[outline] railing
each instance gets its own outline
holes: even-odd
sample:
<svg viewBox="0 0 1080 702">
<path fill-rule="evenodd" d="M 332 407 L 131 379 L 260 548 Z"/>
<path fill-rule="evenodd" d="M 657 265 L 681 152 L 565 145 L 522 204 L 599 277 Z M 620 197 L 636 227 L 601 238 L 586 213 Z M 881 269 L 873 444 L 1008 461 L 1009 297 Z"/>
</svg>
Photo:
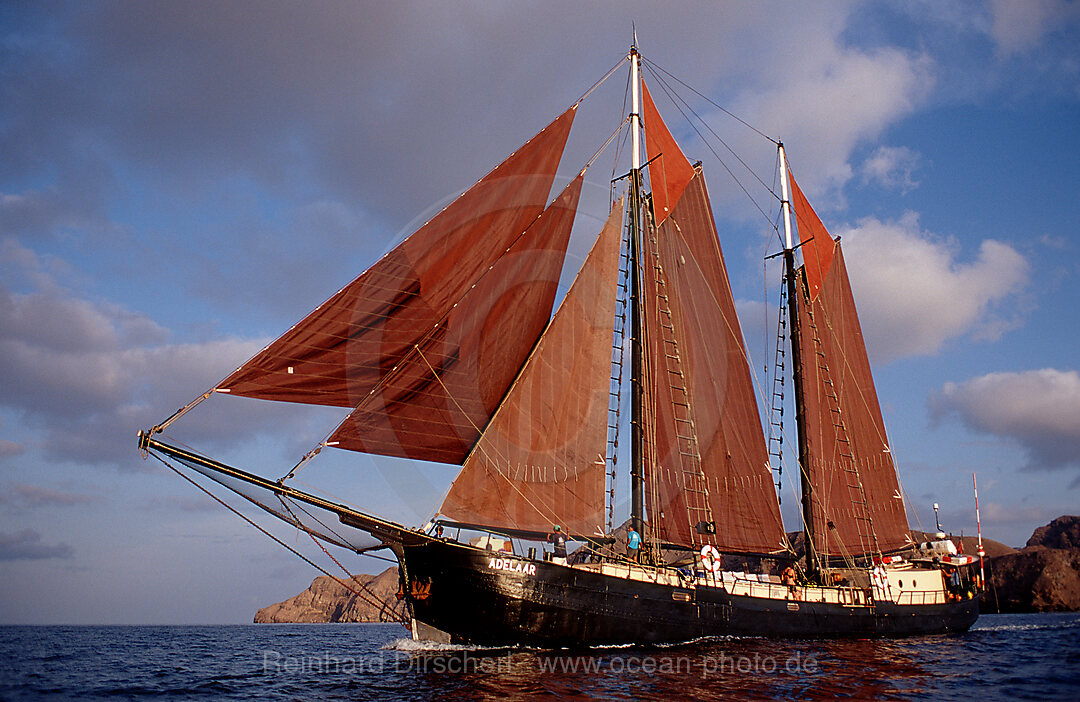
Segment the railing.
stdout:
<svg viewBox="0 0 1080 702">
<path fill-rule="evenodd" d="M 941 590 L 901 590 L 890 599 L 897 604 L 913 605 L 918 604 L 922 605 L 927 604 L 942 604 L 946 602 L 945 592 Z"/>
</svg>

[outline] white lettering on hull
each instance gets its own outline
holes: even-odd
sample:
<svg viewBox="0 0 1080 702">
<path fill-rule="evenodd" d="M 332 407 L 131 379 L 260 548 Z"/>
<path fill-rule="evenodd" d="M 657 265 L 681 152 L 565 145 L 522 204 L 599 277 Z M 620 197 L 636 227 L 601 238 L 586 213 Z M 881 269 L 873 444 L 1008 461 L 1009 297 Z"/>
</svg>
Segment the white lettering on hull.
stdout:
<svg viewBox="0 0 1080 702">
<path fill-rule="evenodd" d="M 536 569 L 536 565 L 531 563 L 510 559 L 498 558 L 490 558 L 488 565 L 488 569 L 517 572 L 529 575 L 535 575 Z"/>
</svg>

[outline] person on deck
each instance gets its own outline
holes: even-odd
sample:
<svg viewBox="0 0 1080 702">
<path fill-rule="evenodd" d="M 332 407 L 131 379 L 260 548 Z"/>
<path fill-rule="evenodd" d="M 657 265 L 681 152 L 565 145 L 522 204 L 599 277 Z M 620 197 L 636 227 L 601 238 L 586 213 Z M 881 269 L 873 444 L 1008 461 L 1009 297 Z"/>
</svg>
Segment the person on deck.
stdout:
<svg viewBox="0 0 1080 702">
<path fill-rule="evenodd" d="M 631 527 L 627 533 L 627 556 L 630 561 L 636 563 L 640 563 L 639 559 L 641 539 L 640 535 L 636 530 Z"/>
<path fill-rule="evenodd" d="M 781 574 L 781 583 L 788 586 L 789 596 L 796 598 L 798 593 L 797 588 L 797 573 L 795 569 L 792 565 L 788 565 Z"/>
<path fill-rule="evenodd" d="M 566 564 L 566 558 L 567 554 L 566 547 L 566 536 L 561 530 L 561 526 L 557 524 L 553 526 L 553 531 L 547 535 L 547 541 L 551 543 L 553 547 L 552 556 L 552 562 L 559 564 Z"/>
<path fill-rule="evenodd" d="M 948 568 L 945 570 L 948 589 L 951 592 L 955 594 L 960 592 L 961 588 L 961 578 L 958 569 L 954 568 Z"/>
</svg>

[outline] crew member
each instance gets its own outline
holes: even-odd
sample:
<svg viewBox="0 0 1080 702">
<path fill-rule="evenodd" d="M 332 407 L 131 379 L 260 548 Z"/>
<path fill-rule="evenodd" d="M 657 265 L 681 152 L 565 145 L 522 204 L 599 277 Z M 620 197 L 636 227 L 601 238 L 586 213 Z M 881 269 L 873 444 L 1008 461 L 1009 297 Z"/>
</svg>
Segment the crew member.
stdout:
<svg viewBox="0 0 1080 702">
<path fill-rule="evenodd" d="M 793 565 L 789 564 L 782 572 L 781 577 L 781 582 L 788 587 L 789 595 L 793 597 L 797 597 L 797 573 Z"/>
<path fill-rule="evenodd" d="M 567 555 L 566 546 L 566 536 L 561 530 L 561 526 L 557 524 L 553 526 L 553 531 L 547 535 L 547 541 L 551 543 L 553 547 L 552 558 L 552 563 L 565 564 Z"/>
<path fill-rule="evenodd" d="M 627 555 L 629 560 L 636 563 L 640 562 L 639 558 L 641 539 L 640 535 L 636 530 L 631 527 L 627 533 Z"/>
</svg>

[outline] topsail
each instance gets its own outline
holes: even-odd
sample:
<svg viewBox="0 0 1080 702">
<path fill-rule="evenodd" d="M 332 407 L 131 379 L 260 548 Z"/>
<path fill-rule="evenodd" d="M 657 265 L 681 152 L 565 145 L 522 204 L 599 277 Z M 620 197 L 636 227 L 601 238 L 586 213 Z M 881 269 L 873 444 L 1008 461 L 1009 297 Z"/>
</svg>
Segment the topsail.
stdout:
<svg viewBox="0 0 1080 702">
<path fill-rule="evenodd" d="M 811 487 L 814 544 L 820 556 L 881 553 L 910 545 L 906 514 L 839 241 L 833 240 L 792 177 L 792 193 L 804 264 L 799 281 L 799 337 L 792 341 L 801 347 L 805 427 L 809 456 L 805 471 Z"/>
<path fill-rule="evenodd" d="M 647 416 L 646 469 L 657 487 L 647 495 L 650 519 L 656 522 L 664 541 L 691 545 L 714 544 L 727 551 L 767 553 L 784 549 L 786 543 L 744 343 L 702 173 L 689 164 L 665 126 L 645 89 L 644 113 L 655 228 L 647 229 L 644 264 Z"/>
</svg>

